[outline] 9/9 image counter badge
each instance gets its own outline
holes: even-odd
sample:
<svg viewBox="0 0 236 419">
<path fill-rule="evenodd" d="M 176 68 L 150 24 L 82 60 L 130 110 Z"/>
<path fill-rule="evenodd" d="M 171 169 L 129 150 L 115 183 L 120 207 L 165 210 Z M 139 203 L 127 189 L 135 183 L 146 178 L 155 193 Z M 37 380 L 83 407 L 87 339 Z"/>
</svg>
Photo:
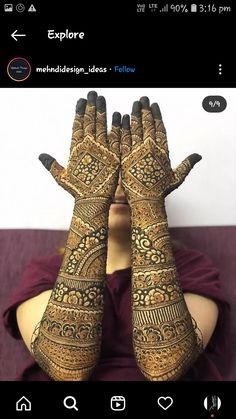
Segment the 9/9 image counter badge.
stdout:
<svg viewBox="0 0 236 419">
<path fill-rule="evenodd" d="M 29 61 L 24 58 L 20 57 L 15 57 L 17 58 L 14 58 L 8 63 L 7 68 L 7 73 L 9 77 L 13 80 L 17 82 L 21 82 L 26 80 L 30 75 L 32 70 Z"/>
</svg>

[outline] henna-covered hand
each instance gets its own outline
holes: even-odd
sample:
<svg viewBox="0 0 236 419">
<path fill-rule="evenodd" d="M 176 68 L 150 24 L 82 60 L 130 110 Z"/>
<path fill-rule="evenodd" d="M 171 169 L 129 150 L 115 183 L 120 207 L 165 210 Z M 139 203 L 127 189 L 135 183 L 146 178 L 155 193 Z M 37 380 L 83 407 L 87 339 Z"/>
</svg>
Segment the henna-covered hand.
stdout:
<svg viewBox="0 0 236 419">
<path fill-rule="evenodd" d="M 176 380 L 186 371 L 195 360 L 202 349 L 200 338 L 197 333 L 186 305 L 176 269 L 171 240 L 169 233 L 164 201 L 165 196 L 172 190 L 179 186 L 196 162 L 202 158 L 198 155 L 194 154 L 185 159 L 173 172 L 170 163 L 165 130 L 158 105 L 154 103 L 150 108 L 148 98 L 141 98 L 139 102 L 134 102 L 130 128 L 128 116 L 124 116 L 122 121 L 121 166 L 122 182 L 131 210 L 132 282 L 132 308 L 133 342 L 134 350 L 138 366 L 144 375 L 150 380 Z"/>
<path fill-rule="evenodd" d="M 54 158 L 47 154 L 41 154 L 39 158 L 45 167 L 49 170 L 56 181 L 60 185 L 70 193 L 78 200 L 81 200 L 93 197 L 94 201 L 98 198 L 106 203 L 111 201 L 113 195 L 116 188 L 119 171 L 120 159 L 119 153 L 120 141 L 120 130 L 121 116 L 117 111 L 113 115 L 111 132 L 107 135 L 106 108 L 105 98 L 101 96 L 98 98 L 96 92 L 89 92 L 87 102 L 84 98 L 79 100 L 76 107 L 76 115 L 74 120 L 70 154 L 67 168 L 62 167 Z"/>
<path fill-rule="evenodd" d="M 144 200 L 155 200 L 162 198 L 181 185 L 185 178 L 196 163 L 201 160 L 201 156 L 197 154 L 193 154 L 189 156 L 174 170 L 172 170 L 169 155 L 166 133 L 158 103 L 153 103 L 150 108 L 149 99 L 143 96 L 140 101 L 134 102 L 131 117 L 131 129 L 128 115 L 124 116 L 122 122 L 121 156 L 122 164 L 122 183 L 130 204 L 135 201 Z"/>
<path fill-rule="evenodd" d="M 104 281 L 106 274 L 107 238 L 109 206 L 114 194 L 118 180 L 120 160 L 119 155 L 121 117 L 119 113 L 114 113 L 111 133 L 107 135 L 106 124 L 106 105 L 104 97 L 97 97 L 96 92 L 89 92 L 88 100 L 80 99 L 77 104 L 69 160 L 67 168 L 60 166 L 55 159 L 46 154 L 39 155 L 40 160 L 60 185 L 75 197 L 75 204 L 62 264 L 55 285 L 39 327 L 33 336 L 31 348 L 36 361 L 47 374 L 55 380 L 64 380 L 77 381 L 86 380 L 92 372 L 99 358 L 102 332 L 103 302 Z"/>
</svg>

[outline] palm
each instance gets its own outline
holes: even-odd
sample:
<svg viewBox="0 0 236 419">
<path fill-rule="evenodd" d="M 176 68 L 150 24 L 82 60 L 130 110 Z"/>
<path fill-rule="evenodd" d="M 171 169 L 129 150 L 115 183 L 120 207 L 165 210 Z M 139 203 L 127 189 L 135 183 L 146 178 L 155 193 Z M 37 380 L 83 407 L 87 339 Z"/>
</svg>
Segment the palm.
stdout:
<svg viewBox="0 0 236 419">
<path fill-rule="evenodd" d="M 113 123 L 111 132 L 107 135 L 106 116 L 106 107 L 104 98 L 97 98 L 95 92 L 91 92 L 88 96 L 92 94 L 92 102 L 88 103 L 85 99 L 80 99 L 77 105 L 77 112 L 74 120 L 72 137 L 69 160 L 66 168 L 60 166 L 56 160 L 47 155 L 41 155 L 41 161 L 52 174 L 55 179 L 61 186 L 78 199 L 83 199 L 91 197 L 102 197 L 109 201 L 115 192 L 118 177 L 120 160 L 117 145 L 120 141 L 120 128 L 119 124 L 120 114 L 113 114 Z M 46 162 L 51 159 L 48 164 Z"/>
<path fill-rule="evenodd" d="M 123 118 L 123 127 L 121 147 L 122 173 L 122 181 L 125 192 L 130 203 L 134 201 L 146 199 L 151 200 L 157 200 L 161 197 L 165 197 L 170 192 L 181 184 L 193 166 L 201 157 L 195 154 L 185 159 L 175 170 L 172 170 L 169 155 L 166 133 L 159 109 L 157 104 L 153 104 L 151 109 L 147 98 L 143 98 L 143 102 L 134 102 L 131 123 L 131 130 Z"/>
</svg>

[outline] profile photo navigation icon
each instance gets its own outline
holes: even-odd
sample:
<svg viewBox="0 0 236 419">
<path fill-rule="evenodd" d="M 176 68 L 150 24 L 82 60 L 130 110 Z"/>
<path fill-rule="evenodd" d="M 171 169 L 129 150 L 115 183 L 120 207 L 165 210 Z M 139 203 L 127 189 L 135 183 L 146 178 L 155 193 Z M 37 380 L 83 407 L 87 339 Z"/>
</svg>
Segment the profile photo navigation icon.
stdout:
<svg viewBox="0 0 236 419">
<path fill-rule="evenodd" d="M 123 411 L 125 409 L 126 405 L 126 400 L 124 396 L 112 396 L 110 402 L 110 406 L 113 411 Z"/>
<path fill-rule="evenodd" d="M 64 406 L 68 409 L 76 409 L 74 410 L 78 411 L 77 402 L 75 398 L 76 397 L 70 396 L 68 396 L 64 398 L 63 402 Z"/>
<path fill-rule="evenodd" d="M 213 414 L 212 417 L 214 417 L 214 413 L 215 413 L 220 409 L 221 405 L 221 399 L 216 395 L 208 395 L 204 400 L 204 406 L 206 410 Z"/>
</svg>

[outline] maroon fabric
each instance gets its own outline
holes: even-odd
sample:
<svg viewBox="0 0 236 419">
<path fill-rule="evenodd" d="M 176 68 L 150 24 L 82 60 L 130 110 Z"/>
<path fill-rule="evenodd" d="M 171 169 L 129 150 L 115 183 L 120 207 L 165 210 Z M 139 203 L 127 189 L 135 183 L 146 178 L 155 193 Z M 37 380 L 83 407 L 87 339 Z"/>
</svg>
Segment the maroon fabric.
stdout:
<svg viewBox="0 0 236 419">
<path fill-rule="evenodd" d="M 106 276 L 106 281 L 101 358 L 89 381 L 145 381 L 144 377 L 137 367 L 134 358 L 132 345 L 131 326 L 131 268 L 116 271 L 112 274 Z M 228 306 L 221 289 L 218 270 L 213 265 L 209 258 L 197 251 L 189 249 L 180 249 L 175 252 L 176 265 L 178 270 L 183 291 L 199 294 L 210 298 L 217 302 L 220 310 L 219 318 L 216 329 L 212 338 L 206 349 L 182 380 L 224 380 L 217 366 L 217 358 L 222 352 L 224 345 L 224 337 L 226 333 Z M 4 312 L 4 323 L 6 328 L 13 337 L 20 338 L 16 320 L 16 307 L 24 301 L 46 290 L 53 288 L 62 259 L 59 255 L 34 259 L 27 268 L 17 289 L 11 298 Z M 29 360 L 16 380 L 37 380 L 41 381 L 50 379 L 39 367 L 29 354 Z"/>
</svg>

